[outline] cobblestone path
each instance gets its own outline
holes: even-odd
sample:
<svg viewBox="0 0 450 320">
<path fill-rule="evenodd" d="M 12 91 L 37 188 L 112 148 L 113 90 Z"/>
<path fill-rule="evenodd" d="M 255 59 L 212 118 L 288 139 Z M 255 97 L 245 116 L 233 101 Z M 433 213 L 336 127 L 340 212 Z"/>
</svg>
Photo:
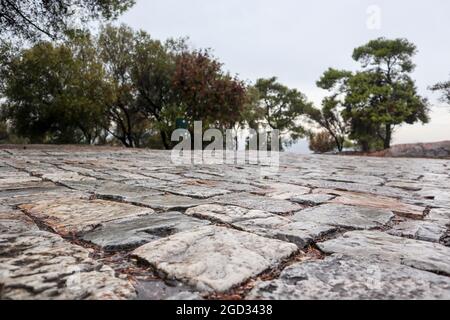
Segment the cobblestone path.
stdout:
<svg viewBox="0 0 450 320">
<path fill-rule="evenodd" d="M 450 160 L 376 158 L 282 154 L 278 174 L 262 175 L 259 167 L 250 165 L 217 165 L 177 166 L 171 164 L 170 152 L 80 147 L 48 147 L 0 148 L 0 299 L 11 299 L 450 299 Z"/>
</svg>

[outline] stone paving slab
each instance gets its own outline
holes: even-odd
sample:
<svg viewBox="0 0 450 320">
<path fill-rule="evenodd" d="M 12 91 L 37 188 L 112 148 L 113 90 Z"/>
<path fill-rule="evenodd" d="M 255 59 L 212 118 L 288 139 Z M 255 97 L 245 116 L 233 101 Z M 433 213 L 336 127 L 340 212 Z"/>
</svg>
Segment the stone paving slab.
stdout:
<svg viewBox="0 0 450 320">
<path fill-rule="evenodd" d="M 287 200 L 294 197 L 307 194 L 310 192 L 310 188 L 300 186 L 291 184 L 283 183 L 272 183 L 266 185 L 266 188 L 259 191 L 253 192 L 256 194 L 262 195 L 276 199 Z"/>
<path fill-rule="evenodd" d="M 104 181 L 96 180 L 94 181 L 64 181 L 61 183 L 69 188 L 94 194 L 98 197 L 120 201 L 125 201 L 130 198 L 136 197 L 136 195 L 148 196 L 159 195 L 164 194 L 160 191 L 159 191 L 148 188 L 126 184 L 118 182 L 110 181 Z"/>
<path fill-rule="evenodd" d="M 203 299 L 200 293 L 192 290 L 189 286 L 181 284 L 172 285 L 168 285 L 160 280 L 150 280 L 139 282 L 136 287 L 138 293 L 137 300 L 180 300 L 184 301 L 195 300 L 203 300 Z"/>
<path fill-rule="evenodd" d="M 14 172 L 15 176 L 5 177 L 1 177 L 0 180 L 0 190 L 4 191 L 7 190 L 11 190 L 26 189 L 33 186 L 37 183 L 39 183 L 42 181 L 40 178 L 32 177 L 31 176 Z"/>
<path fill-rule="evenodd" d="M 180 232 L 192 229 L 199 226 L 204 226 L 209 222 L 189 217 L 178 212 L 165 212 L 160 214 L 153 214 L 136 217 L 126 220 L 107 222 L 100 227 L 88 232 L 84 233 L 80 238 L 101 247 L 105 250 L 111 251 L 118 250 L 134 249 L 146 243 Z"/>
<path fill-rule="evenodd" d="M 232 182 L 220 180 L 209 180 L 216 178 L 213 176 L 208 176 L 208 179 L 204 179 L 188 180 L 183 182 L 184 184 L 189 185 L 196 185 L 218 189 L 222 190 L 226 190 L 232 192 L 257 192 L 263 189 L 259 188 L 259 187 L 248 184 Z M 202 178 L 203 174 L 198 175 L 194 174 L 193 177 L 198 176 Z M 189 174 L 184 176 L 190 176 Z"/>
<path fill-rule="evenodd" d="M 308 222 L 318 224 L 327 225 L 345 228 L 364 229 L 372 229 L 384 226 L 390 223 L 394 216 L 393 212 L 383 209 L 378 209 L 372 208 L 351 206 L 339 204 L 325 204 L 323 205 L 307 209 L 300 211 L 294 215 L 293 220 L 300 222 Z"/>
<path fill-rule="evenodd" d="M 382 260 L 394 262 L 427 271 L 450 275 L 450 248 L 439 244 L 393 236 L 379 231 L 352 231 L 345 234 L 341 237 L 318 244 L 319 248 L 326 253 L 339 253 L 357 257 L 376 258 Z"/>
<path fill-rule="evenodd" d="M 433 222 L 427 221 L 404 221 L 394 226 L 388 233 L 392 235 L 414 239 L 432 242 L 440 242 L 448 233 L 448 228 L 439 224 Z"/>
<path fill-rule="evenodd" d="M 113 202 L 109 201 L 97 200 L 71 199 L 62 199 L 54 201 L 40 201 L 30 204 L 21 205 L 20 208 L 35 219 L 38 219 L 57 232 L 64 235 L 75 234 L 92 230 L 105 223 L 116 220 L 126 219 L 155 213 L 152 209 L 139 207 L 127 204 Z"/>
<path fill-rule="evenodd" d="M 166 238 L 152 242 L 135 250 L 133 254 L 149 263 L 168 277 L 184 281 L 202 291 L 216 291 L 223 292 L 270 268 L 297 251 L 297 246 L 281 241 L 268 239 L 253 234 L 221 227 L 211 226 L 196 228 L 189 232 L 182 232 Z"/>
<path fill-rule="evenodd" d="M 43 181 L 39 179 L 39 180 L 28 183 L 24 186 L 19 183 L 15 184 L 13 188 L 0 189 L 0 197 L 1 199 L 13 197 L 24 194 L 39 194 L 45 192 L 51 192 L 53 191 L 58 192 L 62 192 L 67 191 L 66 188 L 53 184 L 55 183 Z"/>
<path fill-rule="evenodd" d="M 186 211 L 186 215 L 191 215 L 200 218 L 232 225 L 234 227 L 240 230 L 251 232 L 263 236 L 291 242 L 297 244 L 301 249 L 314 241 L 336 230 L 336 228 L 329 226 L 306 222 L 295 222 L 288 218 L 279 216 L 271 213 L 259 210 L 252 210 L 240 207 L 233 206 L 211 205 L 203 205 L 197 207 L 191 208 Z"/>
<path fill-rule="evenodd" d="M 277 214 L 288 214 L 303 209 L 300 205 L 282 199 L 278 199 L 245 193 L 241 193 L 237 194 L 231 194 L 218 197 L 211 199 L 215 202 L 221 204 L 226 204 L 243 207 L 249 209 L 260 210 L 269 212 Z"/>
<path fill-rule="evenodd" d="M 423 188 L 423 184 L 422 184 L 419 182 L 413 182 L 405 180 L 393 180 L 391 181 L 386 183 L 385 185 L 391 187 L 403 189 L 409 191 L 419 191 Z"/>
<path fill-rule="evenodd" d="M 286 268 L 281 274 L 279 279 L 265 282 L 259 282 L 249 295 L 248 299 L 279 300 L 316 300 L 320 299 L 329 300 L 424 300 L 435 299 L 446 300 L 450 299 L 450 282 L 449 278 L 398 264 L 381 262 L 376 260 L 366 259 L 357 259 L 339 255 L 334 255 L 319 261 L 309 261 L 292 265 Z"/>
<path fill-rule="evenodd" d="M 337 196 L 326 194 L 306 194 L 304 195 L 300 195 L 292 197 L 289 199 L 290 201 L 304 205 L 311 206 L 315 206 L 326 203 L 327 202 L 332 200 Z"/>
<path fill-rule="evenodd" d="M 445 226 L 450 224 L 450 209 L 436 208 L 432 208 L 434 209 L 431 209 L 428 215 L 425 219 L 431 221 L 438 223 L 441 225 Z"/>
<path fill-rule="evenodd" d="M 21 205 L 33 203 L 36 203 L 40 201 L 51 201 L 73 199 L 82 199 L 87 200 L 90 198 L 90 194 L 62 188 L 52 189 L 51 188 L 47 189 L 31 188 L 29 189 L 22 189 L 17 191 L 11 192 L 1 192 L 0 198 L 0 202 L 11 207 L 17 208 Z"/>
<path fill-rule="evenodd" d="M 8 215 L 0 213 L 0 238 L 0 299 L 133 299 L 136 295 L 135 290 L 131 283 L 116 277 L 113 270 L 109 267 L 89 258 L 90 252 L 83 248 L 69 243 L 57 235 L 38 230 L 36 226 L 29 220 L 15 212 Z M 8 228 L 13 220 L 17 222 L 16 228 Z M 28 231 L 22 230 L 28 225 Z M 20 224 L 20 234 L 17 228 Z"/>
<path fill-rule="evenodd" d="M 30 231 L 35 231 L 39 230 L 35 224 L 32 219 L 23 214 L 21 211 L 15 210 L 10 209 L 6 207 L 0 207 L 0 235 L 7 234 L 19 234 L 24 233 Z"/>
<path fill-rule="evenodd" d="M 172 210 L 183 210 L 206 203 L 208 203 L 208 199 L 196 199 L 189 197 L 170 194 L 164 194 L 160 195 L 138 195 L 135 197 L 129 197 L 125 199 L 129 203 L 137 205 L 144 206 L 157 210 L 161 210 L 165 211 Z"/>
<path fill-rule="evenodd" d="M 213 197 L 231 193 L 231 191 L 209 186 L 193 185 L 182 183 L 170 183 L 172 184 L 162 187 L 158 188 L 159 190 L 182 196 L 186 196 L 194 198 L 205 199 Z"/>
<path fill-rule="evenodd" d="M 373 208 L 382 209 L 387 209 L 399 215 L 420 219 L 424 217 L 425 210 L 426 208 L 413 205 L 409 204 L 405 204 L 398 200 L 394 198 L 362 194 L 360 193 L 350 192 L 331 190 L 326 191 L 324 190 L 316 190 L 316 192 L 323 192 L 333 194 L 339 196 L 329 202 L 333 203 Z"/>
</svg>

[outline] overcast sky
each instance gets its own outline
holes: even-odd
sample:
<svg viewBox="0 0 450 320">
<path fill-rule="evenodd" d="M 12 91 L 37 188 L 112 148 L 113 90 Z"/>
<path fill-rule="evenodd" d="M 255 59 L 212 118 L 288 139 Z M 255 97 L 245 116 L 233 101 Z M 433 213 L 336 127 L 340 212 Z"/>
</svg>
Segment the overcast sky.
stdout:
<svg viewBox="0 0 450 320">
<path fill-rule="evenodd" d="M 229 71 L 239 75 L 241 79 L 251 81 L 261 77 L 277 76 L 281 82 L 302 92 L 314 103 L 319 104 L 326 92 L 315 87 L 315 83 L 328 67 L 354 70 L 359 66 L 351 60 L 352 49 L 382 35 L 389 38 L 405 37 L 417 45 L 419 52 L 415 58 L 417 68 L 413 75 L 421 94 L 429 98 L 433 106 L 431 123 L 427 125 L 402 126 L 395 134 L 394 143 L 406 143 L 450 140 L 450 107 L 445 107 L 427 87 L 450 77 L 450 0 L 388 0 L 384 1 L 346 0 L 318 0 L 314 1 L 288 0 L 269 1 L 265 0 L 138 0 L 136 5 L 119 20 L 133 27 L 145 30 L 154 37 L 162 40 L 171 37 L 189 37 L 191 44 L 197 48 L 211 48 Z"/>
</svg>

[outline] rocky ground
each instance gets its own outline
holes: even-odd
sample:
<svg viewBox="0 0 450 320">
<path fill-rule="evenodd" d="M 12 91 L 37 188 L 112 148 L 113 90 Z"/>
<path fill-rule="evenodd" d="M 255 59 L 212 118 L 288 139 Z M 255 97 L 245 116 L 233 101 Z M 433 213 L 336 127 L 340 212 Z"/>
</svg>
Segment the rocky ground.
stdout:
<svg viewBox="0 0 450 320">
<path fill-rule="evenodd" d="M 418 143 L 410 144 L 394 145 L 389 149 L 372 153 L 371 156 L 397 157 L 422 158 L 431 158 L 450 159 L 450 141 L 440 141 L 442 142 L 428 143 Z"/>
<path fill-rule="evenodd" d="M 176 166 L 171 164 L 170 153 L 160 151 L 65 147 L 16 148 L 4 146 L 0 151 L 0 298 L 5 299 L 450 299 L 450 161 L 445 160 L 283 155 L 277 175 L 262 175 L 259 167 L 250 165 Z"/>
</svg>

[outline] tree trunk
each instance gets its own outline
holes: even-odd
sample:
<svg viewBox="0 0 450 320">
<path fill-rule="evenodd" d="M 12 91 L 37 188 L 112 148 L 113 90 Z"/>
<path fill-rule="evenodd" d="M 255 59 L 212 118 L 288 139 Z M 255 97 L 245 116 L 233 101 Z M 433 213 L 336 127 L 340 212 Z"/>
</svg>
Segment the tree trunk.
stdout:
<svg viewBox="0 0 450 320">
<path fill-rule="evenodd" d="M 370 149 L 369 142 L 367 141 L 362 141 L 360 142 L 361 146 L 362 152 L 367 153 L 371 150 Z"/>
<path fill-rule="evenodd" d="M 133 137 L 132 139 L 131 133 L 128 133 L 127 135 L 128 143 L 130 148 L 135 148 L 135 143 Z"/>
<path fill-rule="evenodd" d="M 127 141 L 126 137 L 124 136 L 119 138 L 118 138 L 121 142 L 126 148 L 131 148 L 131 147 Z"/>
<path fill-rule="evenodd" d="M 392 128 L 391 124 L 386 124 L 385 129 L 386 130 L 385 134 L 384 145 L 384 149 L 389 149 L 391 144 L 392 134 Z"/>
<path fill-rule="evenodd" d="M 171 148 L 167 140 L 168 137 L 167 136 L 166 132 L 164 130 L 160 130 L 161 139 L 164 147 L 166 150 L 170 150 Z"/>
<path fill-rule="evenodd" d="M 343 144 L 339 138 L 339 137 L 333 134 L 332 135 L 335 141 L 336 145 L 337 148 L 339 153 L 341 153 L 343 149 Z"/>
<path fill-rule="evenodd" d="M 339 138 L 336 142 L 337 144 L 338 151 L 340 154 L 343 150 L 343 145 L 339 140 Z"/>
</svg>

